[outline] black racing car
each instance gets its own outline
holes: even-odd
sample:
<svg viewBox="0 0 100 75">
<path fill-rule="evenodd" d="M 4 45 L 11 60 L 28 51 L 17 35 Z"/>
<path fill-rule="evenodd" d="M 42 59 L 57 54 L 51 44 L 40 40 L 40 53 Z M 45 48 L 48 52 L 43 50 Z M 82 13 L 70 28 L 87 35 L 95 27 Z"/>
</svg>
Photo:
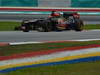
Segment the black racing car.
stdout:
<svg viewBox="0 0 100 75">
<path fill-rule="evenodd" d="M 58 31 L 69 30 L 82 31 L 83 30 L 83 26 L 84 26 L 83 22 L 80 18 L 78 13 L 76 12 L 62 12 L 64 13 L 58 16 L 55 16 L 44 18 L 35 19 L 31 20 L 23 20 L 21 24 L 21 26 L 17 27 L 15 27 L 15 30 L 22 30 L 24 32 L 29 32 L 31 30 L 36 30 L 40 32 L 45 32 L 54 31 Z"/>
</svg>

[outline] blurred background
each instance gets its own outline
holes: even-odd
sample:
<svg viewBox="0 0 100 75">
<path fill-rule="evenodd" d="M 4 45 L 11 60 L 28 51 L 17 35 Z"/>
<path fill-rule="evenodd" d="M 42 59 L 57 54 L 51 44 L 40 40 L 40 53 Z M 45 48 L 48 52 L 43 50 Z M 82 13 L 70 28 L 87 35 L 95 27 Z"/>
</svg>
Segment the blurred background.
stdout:
<svg viewBox="0 0 100 75">
<path fill-rule="evenodd" d="M 0 6 L 2 7 L 6 6 L 6 7 L 10 6 L 8 7 L 79 7 L 92 8 L 99 8 L 100 6 L 100 0 L 0 0 Z"/>
<path fill-rule="evenodd" d="M 7 10 L 2 10 L 1 8 L 8 7 L 12 7 L 10 8 L 15 7 L 17 8 L 18 7 L 25 7 L 32 8 L 30 7 L 34 8 L 35 6 L 35 8 L 39 7 L 37 8 L 44 7 L 52 8 L 56 7 L 54 8 L 60 8 L 58 7 L 66 9 L 73 8 L 92 8 L 90 9 L 94 8 L 98 8 L 98 10 L 100 10 L 99 7 L 100 9 L 100 0 L 0 0 L 0 17 L 0 21 L 6 21 L 4 20 L 11 21 L 22 21 L 24 19 L 30 19 L 44 17 L 48 15 L 49 13 L 50 15 L 50 12 L 38 11 L 39 12 L 35 11 L 13 11 L 8 8 Z M 81 18 L 86 22 L 84 23 L 89 23 L 94 24 L 92 23 L 99 24 L 100 24 L 100 11 L 94 11 L 89 12 L 85 11 L 87 12 L 83 11 L 85 12 L 78 12 L 81 16 Z"/>
</svg>

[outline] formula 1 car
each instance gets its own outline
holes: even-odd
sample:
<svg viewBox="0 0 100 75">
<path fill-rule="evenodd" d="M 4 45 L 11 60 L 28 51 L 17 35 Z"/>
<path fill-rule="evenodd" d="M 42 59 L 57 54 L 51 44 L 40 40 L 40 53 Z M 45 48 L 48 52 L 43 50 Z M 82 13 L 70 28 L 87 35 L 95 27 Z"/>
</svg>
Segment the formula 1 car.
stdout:
<svg viewBox="0 0 100 75">
<path fill-rule="evenodd" d="M 79 14 L 76 12 L 62 12 L 64 13 L 57 16 L 55 16 L 44 18 L 42 18 L 30 20 L 24 20 L 22 21 L 21 26 L 17 27 L 15 27 L 15 30 L 22 30 L 24 32 L 29 32 L 31 30 L 36 30 L 40 32 L 45 32 L 54 31 L 58 31 L 69 30 L 82 31 L 83 30 L 83 26 L 84 26 L 83 22 L 80 18 Z"/>
</svg>

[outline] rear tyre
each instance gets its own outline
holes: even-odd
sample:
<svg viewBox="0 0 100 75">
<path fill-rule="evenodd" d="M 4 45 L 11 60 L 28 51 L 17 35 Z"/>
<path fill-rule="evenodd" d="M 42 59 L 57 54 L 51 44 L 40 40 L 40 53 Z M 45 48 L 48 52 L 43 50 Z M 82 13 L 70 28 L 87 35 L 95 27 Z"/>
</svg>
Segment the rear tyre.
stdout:
<svg viewBox="0 0 100 75">
<path fill-rule="evenodd" d="M 83 21 L 79 19 L 78 19 L 75 24 L 75 29 L 73 30 L 78 31 L 82 31 L 84 26 Z"/>
</svg>

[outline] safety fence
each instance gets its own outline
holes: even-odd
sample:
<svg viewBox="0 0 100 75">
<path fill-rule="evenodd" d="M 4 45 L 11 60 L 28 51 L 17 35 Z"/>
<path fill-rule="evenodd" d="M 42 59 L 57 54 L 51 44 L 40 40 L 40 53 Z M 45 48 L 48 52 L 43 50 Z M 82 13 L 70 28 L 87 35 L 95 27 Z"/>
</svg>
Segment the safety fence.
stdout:
<svg viewBox="0 0 100 75">
<path fill-rule="evenodd" d="M 7 8 L 7 6 L 14 7 L 79 7 L 92 8 L 99 8 L 100 6 L 100 0 L 0 0 L 0 6 L 2 7 L 6 6 Z"/>
<path fill-rule="evenodd" d="M 100 6 L 100 0 L 71 0 L 71 7 L 86 7 L 86 8 L 88 7 L 91 8 L 89 7 L 94 8 L 99 8 Z"/>
<path fill-rule="evenodd" d="M 24 7 L 28 6 L 29 7 L 34 7 L 38 6 L 38 0 L 0 0 L 0 6 L 2 7 L 6 6 L 7 8 L 7 6 L 14 7 Z"/>
</svg>

